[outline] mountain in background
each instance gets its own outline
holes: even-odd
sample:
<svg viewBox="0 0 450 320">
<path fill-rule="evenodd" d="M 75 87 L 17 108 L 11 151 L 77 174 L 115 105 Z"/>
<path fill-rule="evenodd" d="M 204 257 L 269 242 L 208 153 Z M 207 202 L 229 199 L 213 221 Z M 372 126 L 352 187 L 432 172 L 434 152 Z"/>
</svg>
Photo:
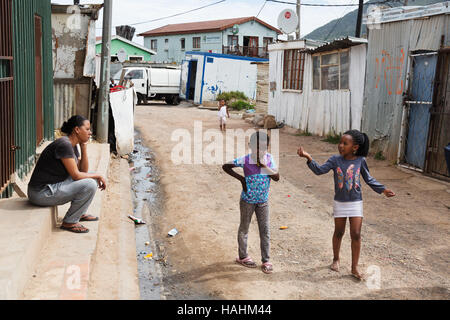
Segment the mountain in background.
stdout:
<svg viewBox="0 0 450 320">
<path fill-rule="evenodd" d="M 304 38 L 309 39 L 327 41 L 338 38 L 349 36 L 355 36 L 356 23 L 358 10 L 356 9 L 340 18 L 332 21 L 306 35 Z M 392 7 L 404 6 L 405 0 L 398 1 L 398 0 L 389 1 L 371 0 L 364 4 L 364 14 L 365 16 L 368 5 L 377 3 L 379 5 L 381 4 Z M 429 5 L 441 2 L 447 2 L 440 0 L 409 0 L 407 3 L 408 6 L 420 6 Z M 366 25 L 363 24 L 361 28 L 361 36 L 366 38 L 367 32 Z"/>
</svg>

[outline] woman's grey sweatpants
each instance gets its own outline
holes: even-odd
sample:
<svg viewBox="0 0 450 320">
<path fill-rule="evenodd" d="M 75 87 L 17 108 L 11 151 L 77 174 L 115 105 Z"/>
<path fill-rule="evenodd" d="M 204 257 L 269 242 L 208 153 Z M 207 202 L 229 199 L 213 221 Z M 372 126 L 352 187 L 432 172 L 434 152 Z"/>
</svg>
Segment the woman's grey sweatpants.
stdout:
<svg viewBox="0 0 450 320">
<path fill-rule="evenodd" d="M 241 199 L 240 202 L 240 223 L 238 233 L 239 257 L 241 259 L 248 257 L 247 248 L 248 232 L 252 216 L 255 211 L 256 214 L 260 237 L 260 243 L 262 262 L 264 263 L 269 261 L 270 240 L 269 219 L 269 206 L 267 202 L 263 203 L 255 204 L 248 203 Z"/>
<path fill-rule="evenodd" d="M 70 176 L 69 178 L 62 182 L 54 184 L 49 184 L 41 188 L 28 187 L 28 197 L 31 203 L 40 206 L 49 206 L 62 205 L 71 201 L 71 205 L 62 222 L 70 224 L 78 223 L 81 216 L 87 212 L 87 210 L 93 199 L 98 186 L 97 181 L 91 178 L 74 181 Z"/>
</svg>

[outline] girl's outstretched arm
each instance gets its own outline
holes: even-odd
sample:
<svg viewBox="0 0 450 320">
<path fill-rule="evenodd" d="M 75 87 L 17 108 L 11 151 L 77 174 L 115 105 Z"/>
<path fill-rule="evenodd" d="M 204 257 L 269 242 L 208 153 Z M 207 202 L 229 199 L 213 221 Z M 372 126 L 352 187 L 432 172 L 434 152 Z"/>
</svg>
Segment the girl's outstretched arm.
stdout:
<svg viewBox="0 0 450 320">
<path fill-rule="evenodd" d="M 396 196 L 394 192 L 388 189 L 374 178 L 371 176 L 365 158 L 364 158 L 361 164 L 361 175 L 366 183 L 367 184 L 376 192 L 380 194 L 383 193 L 386 197 L 391 197 Z"/>
<path fill-rule="evenodd" d="M 307 164 L 310 169 L 317 175 L 321 175 L 327 173 L 336 166 L 334 159 L 334 157 L 329 158 L 325 164 L 321 165 L 320 165 L 315 161 L 312 158 L 309 153 L 305 152 L 303 148 L 304 147 L 300 147 L 297 152 L 300 157 L 303 157 L 308 159 Z"/>
</svg>

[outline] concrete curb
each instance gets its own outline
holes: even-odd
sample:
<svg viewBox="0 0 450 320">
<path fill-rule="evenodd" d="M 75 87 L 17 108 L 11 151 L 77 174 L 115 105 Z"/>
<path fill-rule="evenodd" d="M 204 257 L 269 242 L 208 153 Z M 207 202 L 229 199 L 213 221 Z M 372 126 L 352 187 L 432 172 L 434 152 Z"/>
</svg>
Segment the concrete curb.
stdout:
<svg viewBox="0 0 450 320">
<path fill-rule="evenodd" d="M 139 300 L 140 296 L 137 261 L 136 256 L 136 246 L 135 227 L 134 222 L 127 218 L 126 218 L 128 214 L 132 214 L 133 208 L 131 190 L 131 180 L 129 167 L 128 163 L 125 159 L 121 159 L 120 162 L 120 193 L 123 198 L 121 198 L 121 213 L 124 219 L 120 219 L 119 248 L 119 268 L 120 272 L 119 279 L 119 300 Z"/>
</svg>

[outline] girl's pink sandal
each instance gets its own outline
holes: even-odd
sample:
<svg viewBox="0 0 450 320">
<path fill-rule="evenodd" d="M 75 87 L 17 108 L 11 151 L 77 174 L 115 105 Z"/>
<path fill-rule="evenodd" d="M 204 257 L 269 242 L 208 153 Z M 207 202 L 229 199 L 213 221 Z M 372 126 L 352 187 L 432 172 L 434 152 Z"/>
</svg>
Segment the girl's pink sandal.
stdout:
<svg viewBox="0 0 450 320">
<path fill-rule="evenodd" d="M 273 265 L 271 263 L 267 262 L 265 263 L 263 263 L 261 267 L 263 272 L 267 274 L 271 274 L 273 271 Z"/>
<path fill-rule="evenodd" d="M 243 259 L 239 259 L 239 257 L 236 258 L 236 263 L 237 263 L 249 268 L 256 268 L 256 264 L 249 256 Z"/>
</svg>

